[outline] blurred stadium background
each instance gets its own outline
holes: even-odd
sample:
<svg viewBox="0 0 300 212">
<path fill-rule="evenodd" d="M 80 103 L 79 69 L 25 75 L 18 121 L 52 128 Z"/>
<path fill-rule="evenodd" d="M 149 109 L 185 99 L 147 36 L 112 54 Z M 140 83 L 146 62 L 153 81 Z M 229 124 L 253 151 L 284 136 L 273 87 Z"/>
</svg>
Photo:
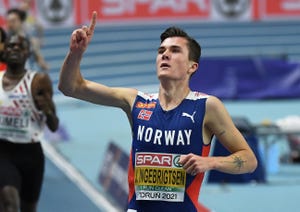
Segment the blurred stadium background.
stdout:
<svg viewBox="0 0 300 212">
<path fill-rule="evenodd" d="M 51 68 L 49 73 L 52 78 L 58 112 L 61 122 L 60 130 L 55 135 L 45 131 L 44 149 L 47 156 L 47 165 L 44 184 L 39 208 L 41 212 L 68 211 L 78 212 L 85 211 L 122 211 L 126 200 L 126 169 L 131 140 L 130 128 L 125 115 L 117 109 L 93 105 L 65 97 L 57 89 L 59 70 L 68 49 L 69 38 L 73 29 L 89 22 L 92 10 L 98 11 L 98 21 L 95 35 L 82 63 L 82 73 L 86 78 L 112 86 L 134 87 L 149 92 L 155 92 L 158 84 L 155 74 L 155 58 L 161 32 L 170 25 L 176 25 L 183 28 L 200 42 L 202 47 L 202 56 L 198 73 L 192 80 L 191 87 L 220 97 L 235 120 L 237 125 L 249 140 L 260 158 L 259 170 L 252 176 L 227 176 L 207 173 L 206 180 L 202 187 L 200 201 L 214 212 L 235 212 L 298 211 L 300 206 L 298 199 L 300 192 L 300 168 L 298 163 L 300 150 L 300 15 L 300 2 L 296 0 L 197 0 L 145 0 L 101 0 L 97 1 L 89 0 L 35 0 L 32 11 L 45 28 L 44 44 L 42 51 Z M 19 0 L 0 0 L 0 24 L 4 24 L 5 11 L 9 8 L 18 5 Z M 224 150 L 216 148 L 212 152 L 220 153 Z"/>
</svg>

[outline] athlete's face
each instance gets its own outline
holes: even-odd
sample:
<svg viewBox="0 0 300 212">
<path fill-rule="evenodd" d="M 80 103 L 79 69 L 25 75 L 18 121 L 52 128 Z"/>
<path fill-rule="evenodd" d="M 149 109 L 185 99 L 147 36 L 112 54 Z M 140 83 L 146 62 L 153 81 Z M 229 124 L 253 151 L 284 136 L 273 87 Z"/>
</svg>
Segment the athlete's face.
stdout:
<svg viewBox="0 0 300 212">
<path fill-rule="evenodd" d="M 163 41 L 158 49 L 158 52 L 156 60 L 158 78 L 161 80 L 165 79 L 178 80 L 182 80 L 189 79 L 192 73 L 196 71 L 198 64 L 194 62 L 189 60 L 189 55 L 188 42 L 185 38 L 181 37 L 170 37 Z"/>
<path fill-rule="evenodd" d="M 3 58 L 4 58 L 6 63 L 11 64 L 21 64 L 25 63 L 29 55 L 29 46 L 28 42 L 21 36 L 15 35 L 13 36 L 11 36 L 6 42 L 4 48 L 3 54 Z"/>
</svg>

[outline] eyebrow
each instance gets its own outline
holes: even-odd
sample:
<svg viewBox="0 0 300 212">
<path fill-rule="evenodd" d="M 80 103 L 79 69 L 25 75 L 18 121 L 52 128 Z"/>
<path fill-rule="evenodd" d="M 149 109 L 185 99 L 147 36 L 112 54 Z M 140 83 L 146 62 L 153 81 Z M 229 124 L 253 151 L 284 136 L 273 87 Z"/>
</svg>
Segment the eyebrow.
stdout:
<svg viewBox="0 0 300 212">
<path fill-rule="evenodd" d="M 170 46 L 169 47 L 169 48 L 174 49 L 182 49 L 182 47 L 177 45 L 172 45 Z M 164 46 L 160 46 L 159 48 L 158 46 L 158 50 L 166 49 L 168 47 Z"/>
</svg>

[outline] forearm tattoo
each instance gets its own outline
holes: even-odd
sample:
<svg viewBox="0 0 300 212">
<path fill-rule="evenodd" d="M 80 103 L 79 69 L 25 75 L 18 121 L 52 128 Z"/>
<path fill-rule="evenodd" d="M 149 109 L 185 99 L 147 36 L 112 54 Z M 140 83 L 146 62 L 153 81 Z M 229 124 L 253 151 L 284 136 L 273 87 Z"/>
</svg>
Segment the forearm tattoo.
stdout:
<svg viewBox="0 0 300 212">
<path fill-rule="evenodd" d="M 239 170 L 241 170 L 243 168 L 246 161 L 245 160 L 241 160 L 243 159 L 239 156 L 235 155 L 233 155 L 233 163 L 236 169 L 237 168 Z"/>
</svg>

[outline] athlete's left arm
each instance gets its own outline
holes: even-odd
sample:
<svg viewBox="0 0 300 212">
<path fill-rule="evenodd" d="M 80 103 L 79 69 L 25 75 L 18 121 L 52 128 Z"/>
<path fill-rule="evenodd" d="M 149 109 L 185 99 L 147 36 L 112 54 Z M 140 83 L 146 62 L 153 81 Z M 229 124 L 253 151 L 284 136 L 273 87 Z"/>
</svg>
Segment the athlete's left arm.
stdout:
<svg viewBox="0 0 300 212">
<path fill-rule="evenodd" d="M 210 170 L 216 170 L 227 173 L 234 174 L 239 174 L 252 172 L 256 169 L 257 165 L 257 160 L 253 152 L 242 135 L 239 131 L 235 126 L 231 118 L 222 102 L 217 98 L 212 96 L 207 99 L 206 108 L 206 113 L 204 121 L 204 127 L 203 132 L 209 134 L 205 137 L 209 137 L 215 135 L 225 148 L 229 150 L 232 153 L 230 155 L 223 157 L 201 157 L 193 154 L 189 154 L 181 157 L 181 162 L 188 173 L 192 174 L 196 174 L 200 172 L 204 172 Z"/>
<path fill-rule="evenodd" d="M 48 127 L 51 131 L 56 131 L 58 128 L 59 120 L 56 114 L 55 104 L 54 103 L 52 99 L 53 94 L 52 83 L 48 75 L 44 73 L 37 73 L 34 78 L 32 82 L 32 94 L 33 98 L 36 108 L 44 113 L 46 117 L 47 118 L 46 123 Z"/>
</svg>

